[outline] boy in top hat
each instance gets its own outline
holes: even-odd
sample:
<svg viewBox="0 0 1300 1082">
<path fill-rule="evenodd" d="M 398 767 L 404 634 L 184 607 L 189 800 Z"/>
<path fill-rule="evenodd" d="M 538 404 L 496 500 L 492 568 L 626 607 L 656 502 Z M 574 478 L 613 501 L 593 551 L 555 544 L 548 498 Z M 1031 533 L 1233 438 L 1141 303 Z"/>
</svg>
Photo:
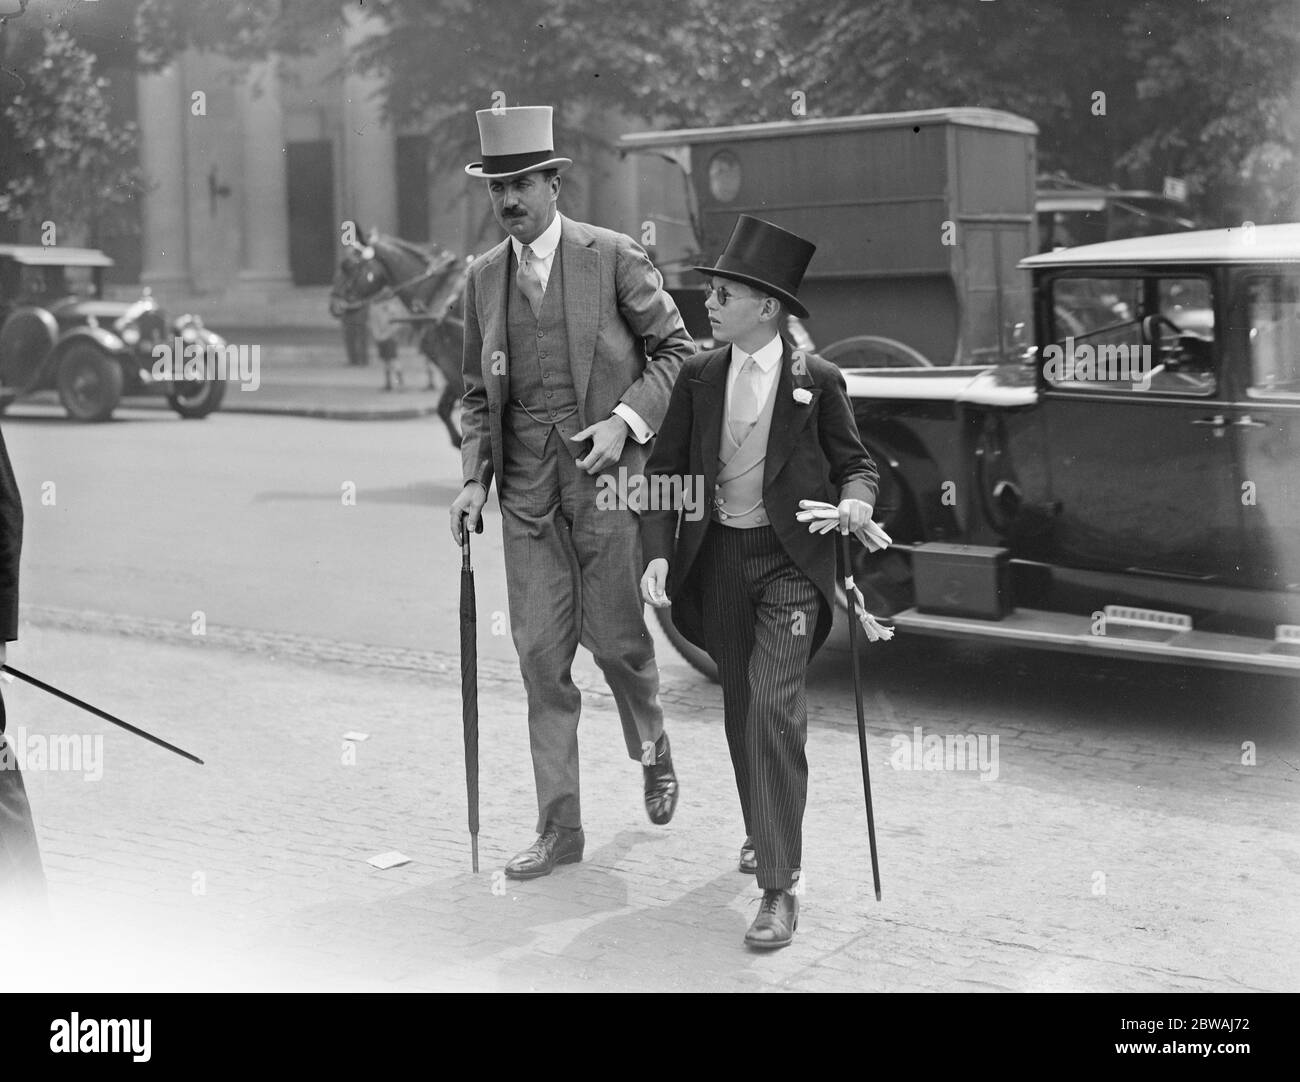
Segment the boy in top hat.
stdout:
<svg viewBox="0 0 1300 1082">
<path fill-rule="evenodd" d="M 723 689 L 725 726 L 747 836 L 741 849 L 740 871 L 756 874 L 764 898 L 744 942 L 760 950 L 790 944 L 797 923 L 802 821 L 807 793 L 805 668 L 829 632 L 834 607 L 835 541 L 796 522 L 800 499 L 836 503 L 841 531 L 865 529 L 876 501 L 878 471 L 859 437 L 843 377 L 835 365 L 791 348 L 778 333 L 786 310 L 809 316 L 796 294 L 816 246 L 759 218 L 741 215 L 724 252 L 712 268 L 696 268 L 711 277 L 707 308 L 719 348 L 696 355 L 681 370 L 647 469 L 649 491 L 676 491 L 656 479 L 704 477 L 704 491 L 712 496 L 712 511 L 693 520 L 668 508 L 643 513 L 641 522 L 646 568 L 641 582 L 644 599 L 659 608 L 671 604 L 674 623 L 687 639 L 709 652 L 717 664 Z"/>
<path fill-rule="evenodd" d="M 581 861 L 585 839 L 580 814 L 577 735 L 581 697 L 569 672 L 579 643 L 590 649 L 614 695 L 629 756 L 642 763 L 645 808 L 652 823 L 668 823 L 678 802 L 678 786 L 658 696 L 658 670 L 638 591 L 641 555 L 637 513 L 629 507 L 601 508 L 596 501 L 598 475 L 626 468 L 629 475 L 641 474 L 679 367 L 696 349 L 647 254 L 628 236 L 570 220 L 556 211 L 561 172 L 573 163 L 553 151 L 551 107 L 525 107 L 478 111 L 483 160 L 466 167 L 469 175 L 486 181 L 496 219 L 509 236 L 471 265 L 464 300 L 463 489 L 450 508 L 452 535 L 459 544 L 461 527 L 475 529 L 494 478 L 501 508 L 511 629 L 527 694 L 529 731 L 539 810 L 536 841 L 506 864 L 506 876 L 521 879 L 547 875 L 556 864 Z"/>
</svg>

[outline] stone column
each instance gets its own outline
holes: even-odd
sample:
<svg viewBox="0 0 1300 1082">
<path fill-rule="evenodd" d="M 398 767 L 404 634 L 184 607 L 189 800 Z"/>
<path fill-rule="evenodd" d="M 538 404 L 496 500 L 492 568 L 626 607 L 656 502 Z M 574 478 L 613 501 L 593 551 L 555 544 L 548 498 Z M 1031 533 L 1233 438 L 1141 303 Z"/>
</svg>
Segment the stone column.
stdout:
<svg viewBox="0 0 1300 1082">
<path fill-rule="evenodd" d="M 381 117 L 380 91 L 383 82 L 372 76 L 359 73 L 352 58 L 354 49 L 378 30 L 377 24 L 363 9 L 352 7 L 345 14 L 346 29 L 344 34 L 343 133 L 342 160 L 344 178 L 341 209 L 342 217 L 354 220 L 360 230 L 376 229 L 394 235 L 397 229 L 396 132 Z"/>
<path fill-rule="evenodd" d="M 191 291 L 187 221 L 185 150 L 186 97 L 178 62 L 158 73 L 137 75 L 139 155 L 147 189 L 142 199 L 143 234 L 141 283 L 160 293 L 187 293 Z"/>
<path fill-rule="evenodd" d="M 279 63 L 274 54 L 269 60 L 253 65 L 238 94 L 243 150 L 243 173 L 236 183 L 240 193 L 242 217 L 242 255 L 238 281 L 241 288 L 260 291 L 292 286 L 289 259 L 289 236 L 287 158 L 279 93 Z"/>
</svg>

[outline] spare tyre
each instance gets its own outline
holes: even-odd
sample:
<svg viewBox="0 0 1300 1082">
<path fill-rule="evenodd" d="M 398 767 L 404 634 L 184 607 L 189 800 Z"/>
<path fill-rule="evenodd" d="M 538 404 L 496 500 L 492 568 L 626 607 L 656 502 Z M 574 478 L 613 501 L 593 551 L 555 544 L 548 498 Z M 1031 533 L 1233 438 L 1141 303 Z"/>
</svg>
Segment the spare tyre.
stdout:
<svg viewBox="0 0 1300 1082">
<path fill-rule="evenodd" d="M 34 389 L 40 376 L 43 364 L 57 341 L 59 332 L 56 320 L 47 310 L 37 307 L 24 307 L 14 311 L 0 328 L 0 386 L 18 395 Z"/>
</svg>

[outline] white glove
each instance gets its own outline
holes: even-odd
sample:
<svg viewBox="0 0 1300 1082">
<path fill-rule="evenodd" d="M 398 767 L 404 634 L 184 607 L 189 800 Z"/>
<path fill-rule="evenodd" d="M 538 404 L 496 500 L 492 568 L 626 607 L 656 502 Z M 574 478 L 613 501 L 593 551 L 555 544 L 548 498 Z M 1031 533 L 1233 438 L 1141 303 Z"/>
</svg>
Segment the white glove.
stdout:
<svg viewBox="0 0 1300 1082">
<path fill-rule="evenodd" d="M 824 534 L 832 532 L 839 527 L 839 512 L 836 506 L 818 501 L 802 500 L 798 503 L 801 510 L 795 515 L 798 521 L 808 523 L 809 531 L 813 533 Z M 853 535 L 870 552 L 880 551 L 892 544 L 892 540 L 880 525 L 872 521 L 863 529 L 854 531 Z"/>
<path fill-rule="evenodd" d="M 798 503 L 801 510 L 795 514 L 798 521 L 808 523 L 810 533 L 824 534 L 837 530 L 840 522 L 839 511 L 836 506 L 818 501 L 802 500 Z M 853 610 L 870 642 L 891 640 L 894 635 L 894 628 L 880 623 L 866 608 L 864 598 L 850 575 L 845 580 L 846 592 L 851 592 Z M 871 552 L 880 551 L 892 544 L 892 540 L 882 527 L 870 520 L 865 528 L 853 531 L 853 535 Z"/>
</svg>

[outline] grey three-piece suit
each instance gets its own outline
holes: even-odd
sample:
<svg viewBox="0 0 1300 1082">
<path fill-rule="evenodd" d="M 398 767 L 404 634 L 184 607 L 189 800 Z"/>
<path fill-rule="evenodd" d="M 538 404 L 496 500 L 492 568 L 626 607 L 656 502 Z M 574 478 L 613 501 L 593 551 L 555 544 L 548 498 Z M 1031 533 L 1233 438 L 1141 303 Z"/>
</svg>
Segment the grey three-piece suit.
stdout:
<svg viewBox="0 0 1300 1082">
<path fill-rule="evenodd" d="M 513 246 L 508 238 L 473 264 L 466 289 L 462 457 L 465 481 L 497 486 L 502 515 L 511 627 L 527 695 L 531 746 L 539 808 L 538 829 L 581 826 L 577 733 L 581 697 L 570 676 L 578 643 L 589 648 L 614 694 L 629 756 L 640 760 L 645 743 L 656 741 L 663 729 L 653 645 L 645 626 L 639 583 L 643 565 L 635 510 L 597 507 L 597 481 L 574 464 L 590 450 L 571 441 L 574 433 L 607 418 L 622 401 L 654 431 L 662 420 L 678 369 L 695 348 L 646 253 L 627 236 L 562 218 L 561 236 L 539 312 L 535 315 L 517 284 Z M 640 474 L 649 449 L 628 436 L 621 458 L 605 472 Z"/>
</svg>

